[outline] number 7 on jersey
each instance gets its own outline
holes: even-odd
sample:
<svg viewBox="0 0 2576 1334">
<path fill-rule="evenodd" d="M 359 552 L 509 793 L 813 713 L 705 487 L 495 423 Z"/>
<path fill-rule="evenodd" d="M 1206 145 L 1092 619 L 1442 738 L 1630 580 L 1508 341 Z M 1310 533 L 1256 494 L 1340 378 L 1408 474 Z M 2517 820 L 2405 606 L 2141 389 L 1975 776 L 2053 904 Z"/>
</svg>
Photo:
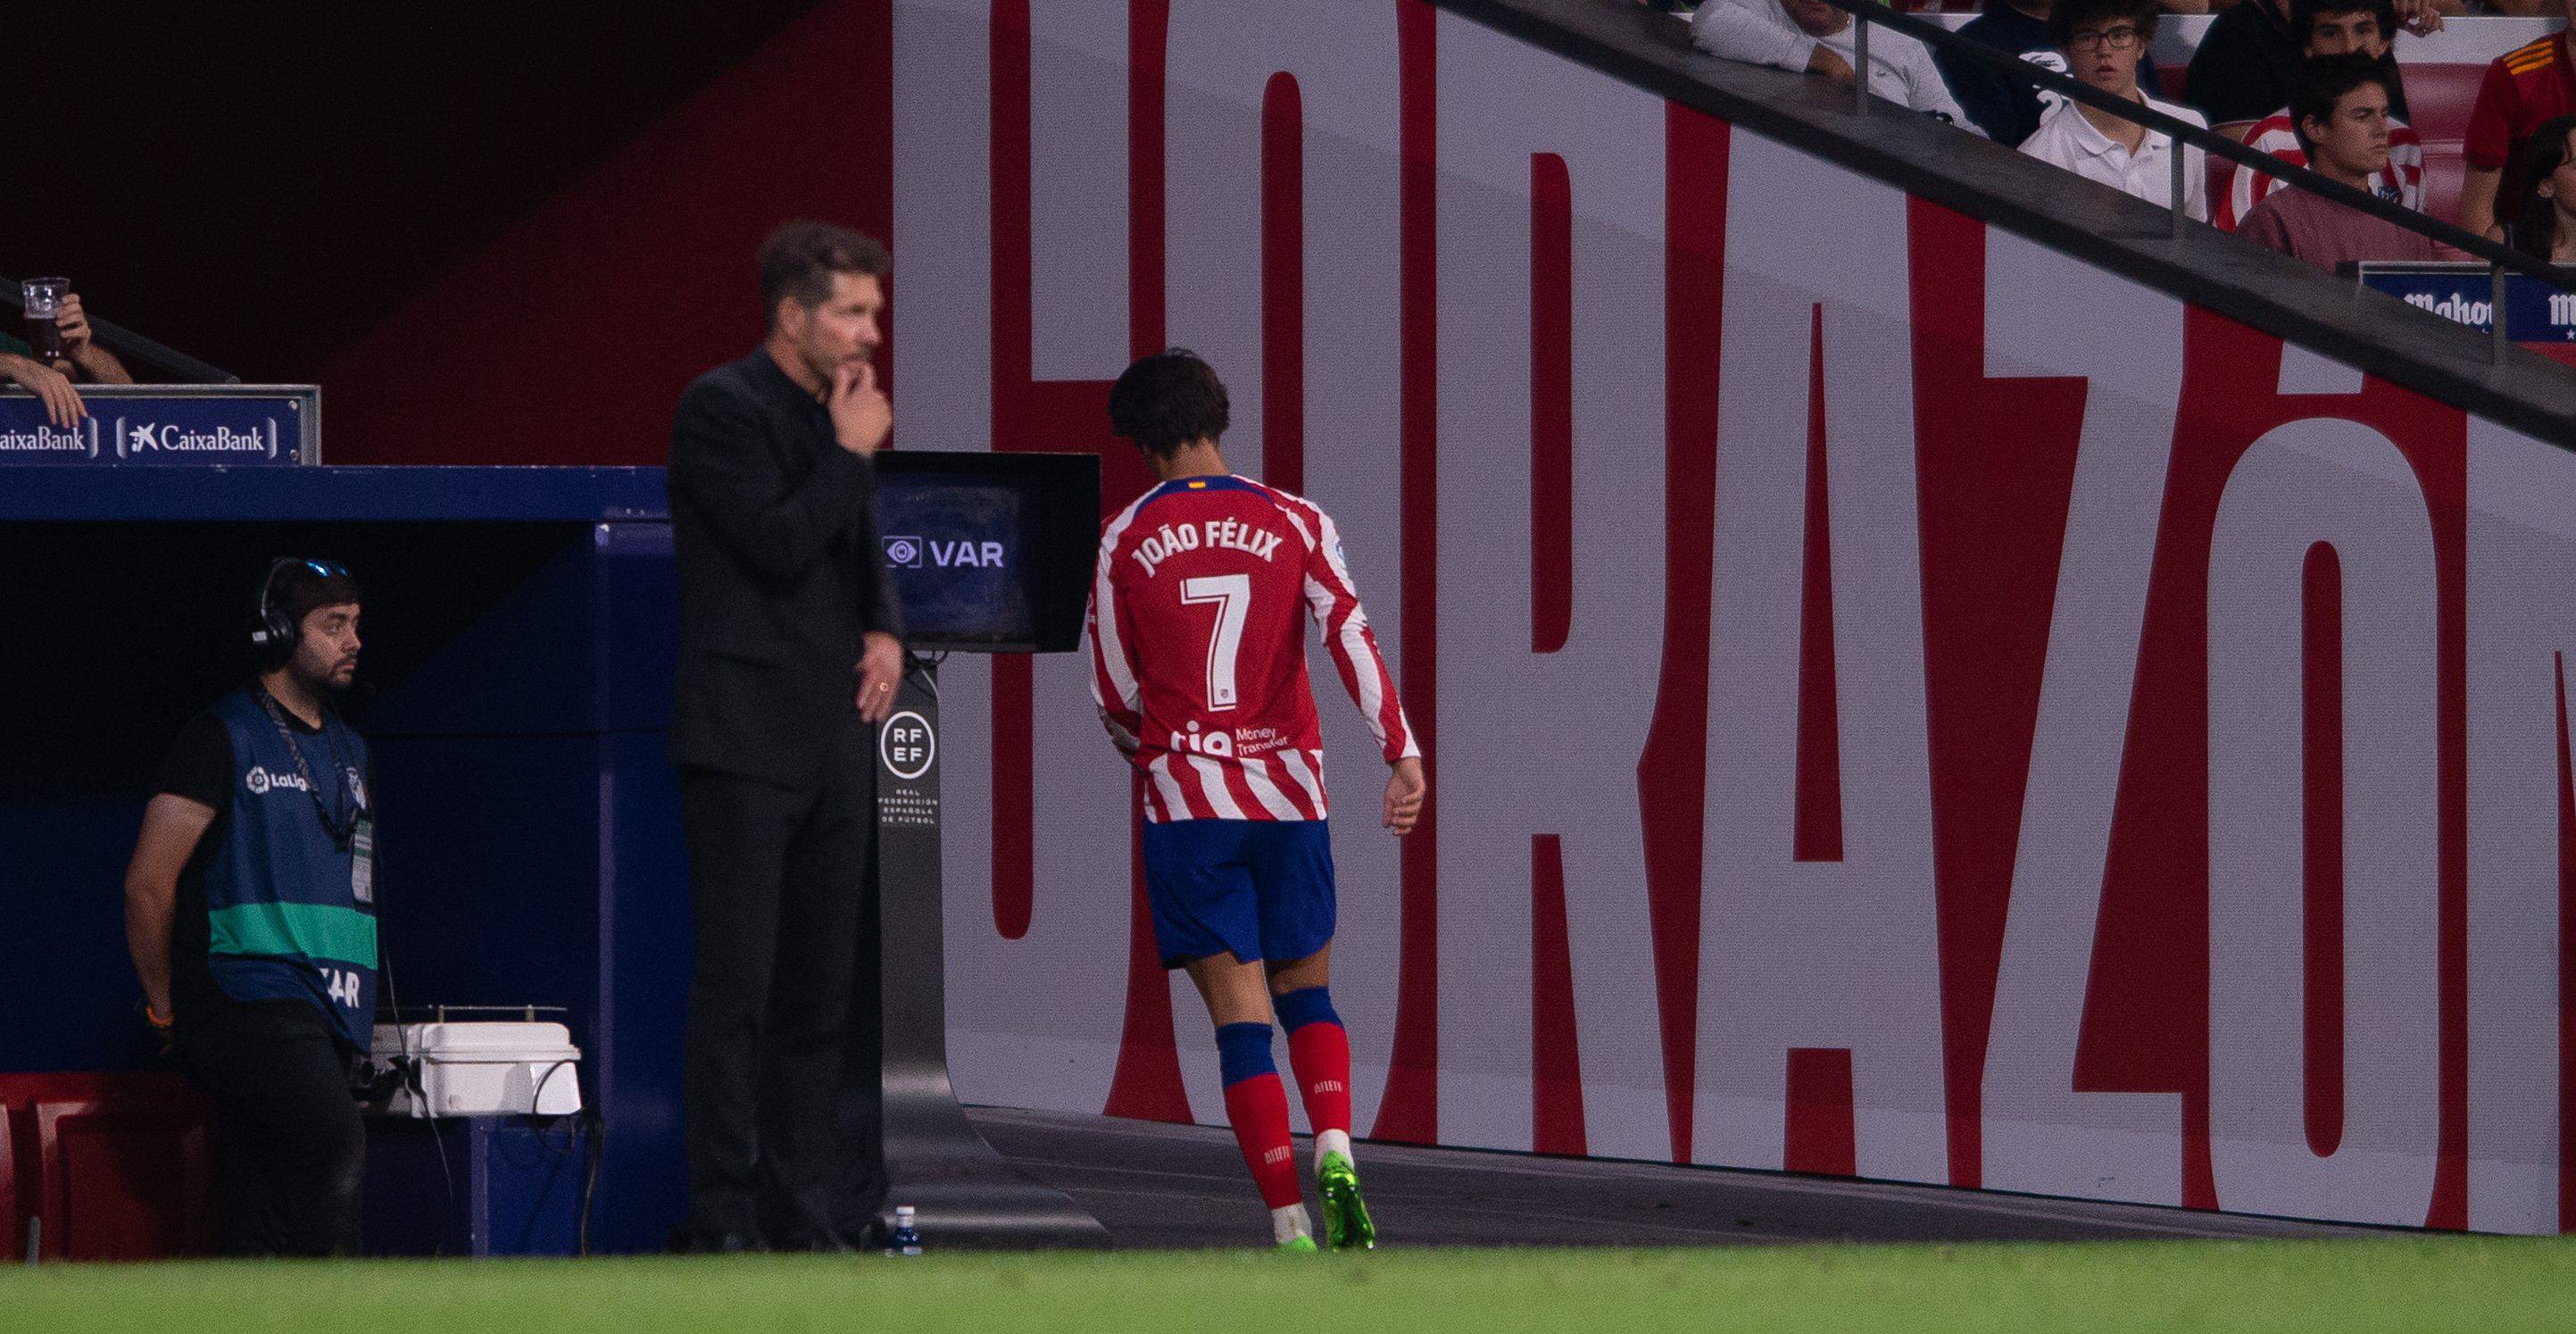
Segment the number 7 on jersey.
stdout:
<svg viewBox="0 0 2576 1334">
<path fill-rule="evenodd" d="M 1251 579 L 1244 573 L 1192 577 L 1181 581 L 1181 602 L 1190 605 L 1217 603 L 1218 611 L 1207 654 L 1207 705 L 1211 711 L 1233 710 L 1238 704 L 1237 659 L 1251 600 Z"/>
</svg>

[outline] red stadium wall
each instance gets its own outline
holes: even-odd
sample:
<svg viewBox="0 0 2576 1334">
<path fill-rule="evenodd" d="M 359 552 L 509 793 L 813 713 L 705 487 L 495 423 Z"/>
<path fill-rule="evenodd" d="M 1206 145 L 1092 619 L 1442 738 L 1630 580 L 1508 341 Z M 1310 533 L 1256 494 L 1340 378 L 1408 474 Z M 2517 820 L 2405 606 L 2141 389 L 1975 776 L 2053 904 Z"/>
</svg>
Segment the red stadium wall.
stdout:
<svg viewBox="0 0 2576 1334">
<path fill-rule="evenodd" d="M 326 458 L 333 463 L 550 464 L 659 464 L 667 453 L 672 408 L 685 384 L 708 367 L 746 353 L 762 335 L 752 255 L 762 235 L 782 219 L 804 215 L 842 221 L 884 236 L 889 226 L 890 119 L 885 110 L 891 10 L 885 0 L 831 0 L 798 21 L 419 295 L 321 369 L 329 417 Z"/>
<path fill-rule="evenodd" d="M 1361 1132 L 1378 1138 L 1799 1170 L 2397 1224 L 2556 1232 L 2564 1220 L 2560 926 L 2575 809 L 2560 655 L 2576 638 L 2576 458 L 1406 0 L 1251 6 L 1184 0 L 899 0 L 893 9 L 893 239 L 904 269 L 902 430 L 909 447 L 1099 449 L 1104 383 L 1137 351 L 1192 345 L 1230 378 L 1235 465 L 1332 509 L 1432 762 L 1433 812 L 1400 846 L 1360 817 L 1338 822 L 1337 1000 L 1354 1033 Z M 969 1100 L 1183 1120 L 1222 1119 L 1210 1033 L 1185 985 L 1153 968 L 1141 927 L 1127 776 L 1093 721 L 1083 660 L 950 659 L 947 842 L 954 1073 Z M 1382 779 L 1358 719 L 1327 700 L 1328 780 L 1360 811 Z M 1141 472 L 1112 448 L 1108 504 L 1132 497 Z"/>
</svg>

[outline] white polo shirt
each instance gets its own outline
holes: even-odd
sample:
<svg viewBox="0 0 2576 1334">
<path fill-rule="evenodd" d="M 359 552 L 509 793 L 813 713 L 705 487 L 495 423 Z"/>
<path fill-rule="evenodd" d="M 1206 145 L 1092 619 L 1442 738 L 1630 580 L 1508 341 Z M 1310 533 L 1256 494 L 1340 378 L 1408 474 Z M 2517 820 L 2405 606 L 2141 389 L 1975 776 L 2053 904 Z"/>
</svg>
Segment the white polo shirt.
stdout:
<svg viewBox="0 0 2576 1334">
<path fill-rule="evenodd" d="M 2161 207 L 2171 207 L 2171 138 L 2149 130 L 2135 152 L 2095 127 L 2072 100 L 2056 99 L 2037 129 L 2019 151 Z M 2208 221 L 2206 154 L 2202 149 L 2182 146 L 2184 202 L 2190 217 Z M 2146 98 L 2146 107 L 2206 129 L 2206 121 L 2198 112 L 2178 105 Z"/>
<path fill-rule="evenodd" d="M 1692 37 L 1696 46 L 1724 58 L 1802 73 L 1818 46 L 1832 50 L 1849 65 L 1856 56 L 1856 25 L 1847 21 L 1838 31 L 1819 40 L 1798 28 L 1778 0 L 1705 0 L 1691 17 Z M 1910 36 L 1881 26 L 1870 35 L 1869 89 L 1877 97 L 1941 117 L 1956 126 L 1981 137 L 1983 133 L 1957 105 L 1925 44 Z"/>
</svg>

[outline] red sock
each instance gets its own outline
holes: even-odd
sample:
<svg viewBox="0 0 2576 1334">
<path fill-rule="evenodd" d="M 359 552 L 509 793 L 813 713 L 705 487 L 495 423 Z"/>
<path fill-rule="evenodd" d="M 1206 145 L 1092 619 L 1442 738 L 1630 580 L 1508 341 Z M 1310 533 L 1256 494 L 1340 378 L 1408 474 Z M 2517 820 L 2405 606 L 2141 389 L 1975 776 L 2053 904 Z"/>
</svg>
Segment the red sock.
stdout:
<svg viewBox="0 0 2576 1334">
<path fill-rule="evenodd" d="M 1224 1087 L 1224 1097 L 1231 1127 L 1266 1206 L 1274 1209 L 1302 1203 L 1302 1186 L 1294 1163 L 1288 1106 L 1283 1085 L 1275 1072 L 1263 1072 Z"/>
<path fill-rule="evenodd" d="M 1350 1083 L 1351 1056 L 1347 1032 L 1341 1024 L 1328 1019 L 1304 1024 L 1287 1034 L 1290 1056 L 1312 1131 L 1338 1130 L 1348 1133 L 1352 1126 Z"/>
</svg>

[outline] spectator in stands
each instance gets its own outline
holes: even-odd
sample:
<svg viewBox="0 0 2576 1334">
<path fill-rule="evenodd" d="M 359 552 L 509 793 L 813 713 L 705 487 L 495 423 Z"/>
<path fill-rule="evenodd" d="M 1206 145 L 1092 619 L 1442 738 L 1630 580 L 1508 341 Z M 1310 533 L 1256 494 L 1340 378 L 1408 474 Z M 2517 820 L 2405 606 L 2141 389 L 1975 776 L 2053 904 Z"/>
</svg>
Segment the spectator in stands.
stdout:
<svg viewBox="0 0 2576 1334">
<path fill-rule="evenodd" d="M 2388 80 L 2392 105 L 2389 121 L 2389 170 L 2373 176 L 2369 188 L 2382 198 L 2419 211 L 2423 206 L 2423 150 L 2421 138 L 2403 119 L 2403 97 L 2386 33 L 2391 19 L 2388 0 L 2298 0 L 2293 6 L 2294 21 L 2307 60 L 2358 53 L 2375 59 Z M 2256 203 L 2279 184 L 2278 178 L 2235 165 L 2213 202 L 2212 224 L 2233 231 Z M 2309 165 L 2289 111 L 2286 107 L 2252 126 L 2245 138 L 2246 145 L 2298 166 Z"/>
<path fill-rule="evenodd" d="M 2195 219 L 2206 220 L 2206 154 L 2127 118 L 2061 98 L 2019 151 L 2160 206 L 2172 206 L 2172 151 L 2184 153 L 2184 208 Z M 2199 126 L 2204 122 L 2190 109 L 2148 98 L 2139 88 L 2135 73 L 2158 24 L 2157 0 L 2056 0 L 2049 20 L 2053 38 L 2072 77 L 2095 89 Z"/>
<path fill-rule="evenodd" d="M 2309 60 L 2290 104 L 2297 136 L 2313 171 L 2354 189 L 2367 190 L 2374 175 L 2388 171 L 2390 163 L 2389 97 L 2385 74 L 2374 57 L 2358 52 Z M 2313 267 L 2332 273 L 2343 262 L 2369 260 L 2434 260 L 2455 257 L 2429 237 L 2299 188 L 2275 189 L 2252 208 L 2240 227 L 2241 234 Z"/>
<path fill-rule="evenodd" d="M 50 366 L 36 359 L 31 344 L 0 331 L 0 377 L 16 383 L 45 403 L 49 421 L 58 428 L 68 429 L 86 416 L 86 408 L 71 383 L 80 377 L 103 383 L 132 383 L 132 376 L 115 356 L 96 343 L 77 294 L 67 294 L 57 318 L 66 357 Z"/>
<path fill-rule="evenodd" d="M 1720 57 L 1819 75 L 1846 87 L 1853 85 L 1854 23 L 1850 13 L 1819 0 L 1705 0 L 1692 16 L 1693 44 Z M 1871 32 L 1869 89 L 1873 94 L 1966 128 L 1973 128 L 1953 99 L 1926 46 L 1910 36 L 1882 28 Z"/>
<path fill-rule="evenodd" d="M 2545 122 L 2527 139 L 2517 175 L 2525 184 L 2524 196 L 2512 222 L 2488 228 L 2486 236 L 2551 264 L 2576 265 L 2576 150 L 2571 150 L 2571 140 L 2576 140 L 2576 115 L 2562 115 Z"/>
<path fill-rule="evenodd" d="M 2218 132 L 2242 141 L 2255 124 L 2288 102 L 2306 53 L 2286 0 L 2242 0 L 2210 23 L 2186 70 L 2187 101 L 2204 113 Z M 2380 26 L 2391 40 L 2398 25 L 2421 36 L 2442 29 L 2444 16 L 2464 13 L 2463 0 L 2393 0 Z M 2401 90 L 2393 110 L 2402 119 L 2406 111 Z"/>
<path fill-rule="evenodd" d="M 1993 141 L 2017 147 L 2037 129 L 2049 100 L 2032 85 L 1945 49 L 1934 52 L 1935 62 L 1967 117 Z M 2050 0 L 1986 0 L 1981 15 L 1958 29 L 1958 35 L 2016 57 L 2046 56 L 2039 63 L 2054 72 L 2063 73 L 2049 32 Z M 2142 54 L 2136 78 L 2141 89 L 2156 90 L 2159 80 L 2151 60 Z"/>
<path fill-rule="evenodd" d="M 2576 56 L 2571 56 L 2571 29 L 2539 38 L 2491 61 L 2476 99 L 2464 146 L 2465 167 L 2458 225 L 2483 236 L 2500 222 L 2513 221 L 2512 209 L 2528 191 L 2528 182 L 2503 178 L 2523 144 L 2548 119 L 2576 112 Z M 2576 0 L 2562 0 L 2564 12 L 2576 20 Z"/>
</svg>

